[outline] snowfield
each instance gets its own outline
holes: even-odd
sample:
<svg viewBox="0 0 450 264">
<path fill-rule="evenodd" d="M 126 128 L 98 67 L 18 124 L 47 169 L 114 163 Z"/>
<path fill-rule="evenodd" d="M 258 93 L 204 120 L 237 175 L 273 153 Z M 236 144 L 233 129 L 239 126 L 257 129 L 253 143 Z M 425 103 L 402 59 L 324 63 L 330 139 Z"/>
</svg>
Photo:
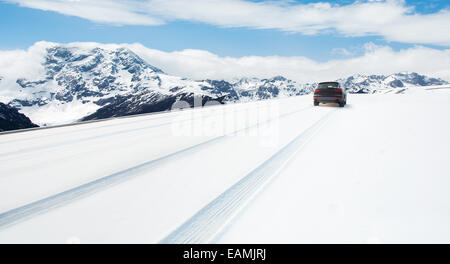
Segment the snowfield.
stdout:
<svg viewBox="0 0 450 264">
<path fill-rule="evenodd" d="M 218 106 L 125 118 L 54 128 L 0 134 L 0 243 L 393 243 L 450 243 L 450 86 L 407 89 L 397 94 L 395 89 L 376 94 L 349 94 L 347 107 L 341 108 L 331 104 L 313 107 L 311 95 L 272 100 Z"/>
</svg>

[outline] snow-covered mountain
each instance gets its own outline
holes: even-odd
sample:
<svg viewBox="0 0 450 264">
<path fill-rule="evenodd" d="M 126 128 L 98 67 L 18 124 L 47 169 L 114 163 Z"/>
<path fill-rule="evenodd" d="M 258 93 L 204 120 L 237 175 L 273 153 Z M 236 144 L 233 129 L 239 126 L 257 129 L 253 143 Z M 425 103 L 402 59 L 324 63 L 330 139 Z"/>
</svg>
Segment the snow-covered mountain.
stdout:
<svg viewBox="0 0 450 264">
<path fill-rule="evenodd" d="M 108 45 L 96 46 L 80 43 L 65 44 L 46 43 L 34 56 L 39 57 L 39 70 L 33 73 L 25 71 L 16 76 L 6 76 L 0 71 L 0 101 L 18 109 L 40 125 L 50 125 L 68 123 L 80 120 L 87 120 L 169 110 L 175 101 L 183 100 L 193 105 L 195 98 L 201 98 L 202 104 L 212 99 L 222 103 L 241 102 L 299 95 L 310 93 L 317 85 L 316 83 L 304 84 L 279 76 L 267 79 L 244 78 L 233 81 L 215 80 L 193 80 L 169 75 L 145 61 L 132 51 L 119 45 Z M 372 93 L 383 89 L 395 87 L 433 85 L 446 84 L 443 80 L 431 78 L 415 73 L 400 73 L 387 76 L 379 75 L 364 76 L 359 74 L 342 80 L 352 93 Z"/>
<path fill-rule="evenodd" d="M 192 102 L 194 97 L 200 97 L 204 100 L 216 100 L 222 103 L 266 99 L 282 96 L 288 96 L 304 94 L 311 91 L 309 87 L 281 77 L 276 77 L 269 79 L 242 79 L 235 83 L 231 83 L 224 81 L 208 80 L 196 81 L 169 75 L 146 62 L 130 50 L 122 47 L 88 47 L 84 46 L 54 44 L 44 49 L 41 74 L 37 77 L 27 77 L 27 73 L 23 73 L 23 77 L 17 78 L 13 84 L 0 89 L 0 100 L 18 109 L 32 118 L 32 120 L 42 125 L 67 123 L 82 119 L 92 119 L 168 110 L 175 101 L 180 100 Z"/>
<path fill-rule="evenodd" d="M 173 104 L 177 101 L 183 101 L 189 103 L 191 106 L 200 101 L 203 106 L 207 102 L 213 100 L 220 103 L 242 102 L 292 96 L 306 94 L 311 92 L 313 88 L 311 85 L 302 85 L 294 81 L 278 76 L 270 79 L 242 79 L 236 82 L 219 81 L 215 80 L 189 81 L 182 79 L 166 88 L 172 94 L 163 94 L 152 91 L 151 88 L 129 94 L 116 96 L 107 100 L 107 104 L 92 114 L 82 118 L 83 121 L 88 120 L 153 112 L 170 110 Z"/>
<path fill-rule="evenodd" d="M 449 83 L 441 79 L 432 78 L 412 72 L 413 73 L 398 73 L 385 76 L 386 75 L 362 75 L 358 74 L 345 78 L 338 80 L 343 83 L 350 93 L 372 93 L 381 92 L 386 89 L 397 88 L 412 87 L 419 86 L 442 85 L 448 84 Z"/>
</svg>

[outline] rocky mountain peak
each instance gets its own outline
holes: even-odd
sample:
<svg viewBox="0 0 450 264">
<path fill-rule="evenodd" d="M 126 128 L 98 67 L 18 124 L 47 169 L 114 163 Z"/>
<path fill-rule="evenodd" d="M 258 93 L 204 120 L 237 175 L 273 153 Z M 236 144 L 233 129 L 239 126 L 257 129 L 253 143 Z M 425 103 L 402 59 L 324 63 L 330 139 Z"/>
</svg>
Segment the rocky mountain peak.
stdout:
<svg viewBox="0 0 450 264">
<path fill-rule="evenodd" d="M 7 95 L 8 100 L 2 100 L 24 113 L 39 125 L 67 123 L 82 119 L 91 119 L 168 110 L 173 102 L 179 100 L 191 101 L 198 96 L 223 103 L 239 102 L 293 96 L 307 94 L 313 91 L 317 83 L 304 84 L 279 76 L 264 79 L 254 78 L 242 78 L 231 81 L 221 80 L 204 80 L 198 81 L 172 76 L 151 65 L 128 48 L 115 45 L 67 44 L 52 44 L 45 47 L 42 59 L 43 72 L 26 77 L 8 79 L 8 87 L 2 86 L 0 91 Z M 447 82 L 415 73 L 404 72 L 388 75 L 367 75 L 357 74 L 338 80 L 345 84 L 350 93 L 373 93 L 381 90 L 402 87 L 446 84 Z"/>
<path fill-rule="evenodd" d="M 20 129 L 24 129 L 29 128 L 36 127 L 38 126 L 33 123 L 32 123 L 30 119 L 24 115 L 18 112 L 18 110 L 12 107 L 7 105 L 0 102 L 0 132 L 5 131 Z"/>
<path fill-rule="evenodd" d="M 447 84 L 449 83 L 441 79 L 436 78 L 432 78 L 413 72 L 409 73 L 405 72 L 400 72 L 402 73 L 398 73 L 387 75 L 365 75 L 357 74 L 350 76 L 346 78 L 342 78 L 338 80 L 344 83 L 344 84 L 351 93 L 373 93 L 381 90 L 393 88 L 408 87 L 420 86 L 441 85 Z"/>
</svg>

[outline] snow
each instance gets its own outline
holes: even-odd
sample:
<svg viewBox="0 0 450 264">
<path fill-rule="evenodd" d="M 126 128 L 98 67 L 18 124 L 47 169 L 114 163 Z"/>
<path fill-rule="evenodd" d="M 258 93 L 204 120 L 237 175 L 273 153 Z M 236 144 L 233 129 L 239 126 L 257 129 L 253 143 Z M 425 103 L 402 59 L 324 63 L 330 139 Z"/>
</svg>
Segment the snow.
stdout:
<svg viewBox="0 0 450 264">
<path fill-rule="evenodd" d="M 101 107 L 91 101 L 89 102 L 83 102 L 75 98 L 73 101 L 68 102 L 64 103 L 59 101 L 53 101 L 43 106 L 34 105 L 27 107 L 21 107 L 23 108 L 19 111 L 24 114 L 32 120 L 39 120 L 38 124 L 41 126 L 49 126 L 65 124 L 69 124 L 74 122 L 83 117 L 93 113 Z"/>
<path fill-rule="evenodd" d="M 326 126 L 299 154 L 291 163 L 239 217 L 221 238 L 219 242 L 248 243 L 429 243 L 448 243 L 450 239 L 450 196 L 448 192 L 450 169 L 448 158 L 450 154 L 449 92 L 436 96 L 420 92 L 420 96 L 383 96 L 379 95 L 361 96 L 352 96 L 350 105 L 335 115 Z"/>
<path fill-rule="evenodd" d="M 411 88 L 404 94 L 349 95 L 347 107 L 341 108 L 331 105 L 312 106 L 311 95 L 248 103 L 213 106 L 207 108 L 125 118 L 71 126 L 0 135 L 0 243 L 63 243 L 75 241 L 83 243 L 148 243 L 171 242 L 174 234 L 186 241 L 229 243 L 371 243 L 450 242 L 450 177 L 450 136 L 450 89 Z M 189 223 L 203 227 L 194 230 Z"/>
</svg>

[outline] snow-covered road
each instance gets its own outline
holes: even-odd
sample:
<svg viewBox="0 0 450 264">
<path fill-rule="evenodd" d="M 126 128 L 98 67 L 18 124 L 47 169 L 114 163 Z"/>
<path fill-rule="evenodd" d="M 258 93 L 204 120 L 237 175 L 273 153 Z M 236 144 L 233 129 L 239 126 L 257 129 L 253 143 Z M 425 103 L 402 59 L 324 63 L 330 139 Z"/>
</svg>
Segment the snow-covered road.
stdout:
<svg viewBox="0 0 450 264">
<path fill-rule="evenodd" d="M 80 125 L 0 135 L 0 243 L 48 242 L 115 243 L 182 243 L 215 242 L 224 243 L 395 242 L 450 242 L 450 89 L 412 89 L 405 94 L 349 95 L 348 105 L 344 108 L 327 105 L 313 107 L 311 96 L 222 106 L 118 119 Z"/>
</svg>

